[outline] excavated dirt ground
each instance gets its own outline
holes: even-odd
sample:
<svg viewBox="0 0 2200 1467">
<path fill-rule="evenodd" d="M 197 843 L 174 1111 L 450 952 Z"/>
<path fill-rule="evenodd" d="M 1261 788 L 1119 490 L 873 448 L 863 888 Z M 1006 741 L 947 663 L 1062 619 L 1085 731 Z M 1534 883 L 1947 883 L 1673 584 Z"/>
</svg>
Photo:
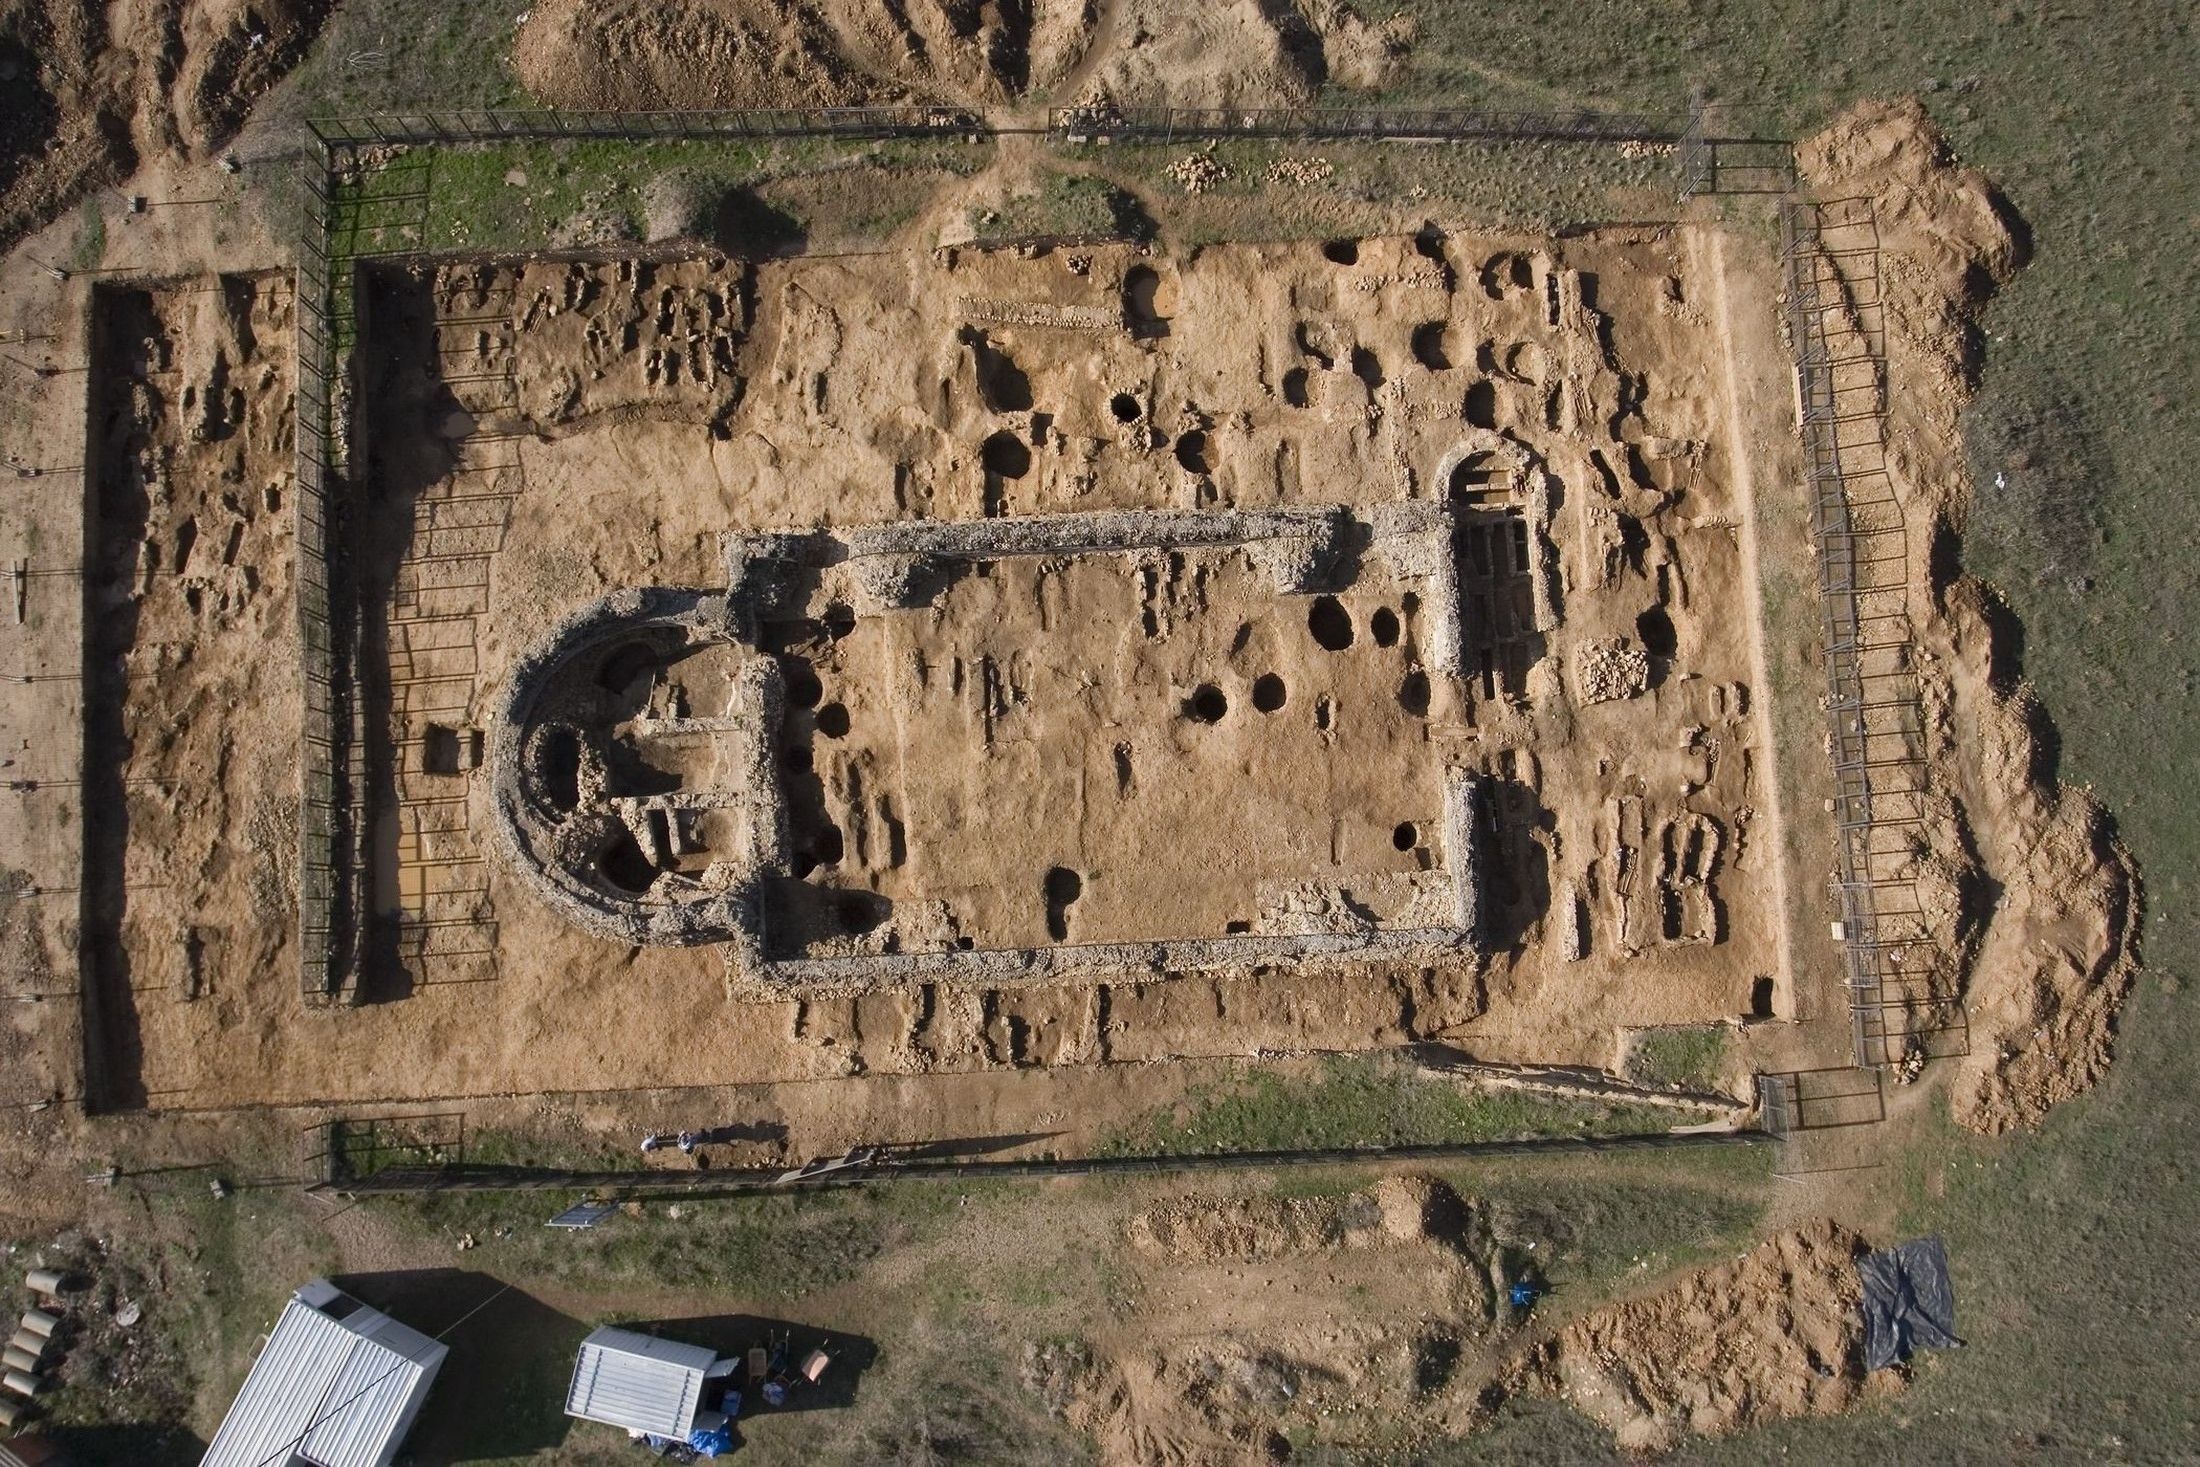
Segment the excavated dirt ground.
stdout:
<svg viewBox="0 0 2200 1467">
<path fill-rule="evenodd" d="M 1730 457 L 1711 235 L 1645 229 L 1552 244 L 1459 236 L 1211 250 L 1196 255 L 963 253 L 775 263 L 453 265 L 377 272 L 368 287 L 359 456 L 372 497 L 355 509 L 370 713 L 391 735 L 371 756 L 376 862 L 363 1009 L 309 1010 L 279 964 L 220 1006 L 136 997 L 138 1088 L 190 1106 L 637 1087 L 1372 1046 L 1441 1035 L 1491 1058 L 1611 1064 L 1621 1028 L 1780 1013 L 1779 895 L 1741 545 L 1747 486 Z M 1318 612 L 1247 582 L 1240 555 L 1045 560 L 970 581 L 928 619 L 821 641 L 811 659 L 840 734 L 799 726 L 837 853 L 818 849 L 810 885 L 941 903 L 964 929 L 1010 945 L 1110 933 L 1223 936 L 1265 879 L 1423 866 L 1441 762 L 1467 762 L 1497 790 L 1486 859 L 1494 954 L 1485 966 L 1363 963 L 1339 975 L 1261 969 L 995 991 L 926 984 L 849 999 L 730 1004 L 719 950 L 613 947 L 568 925 L 516 881 L 487 830 L 484 774 L 435 751 L 469 746 L 514 659 L 571 609 L 623 585 L 716 583 L 719 532 L 1124 507 L 1374 506 L 1399 496 L 1454 497 L 1475 521 L 1461 546 L 1471 675 L 1430 678 L 1414 603 L 1370 572 Z M 992 647 L 1002 673 L 924 712 L 890 670 L 909 656 L 982 662 Z M 1219 688 L 1228 708 L 1210 725 L 1186 712 L 1195 683 Z M 1550 492 L 1488 505 L 1512 465 Z M 1553 613 L 1539 633 L 1529 546 L 1546 563 Z M 1261 678 L 1281 680 L 1282 706 L 1261 711 Z M 1078 874 L 1073 900 L 1048 882 L 1056 866 Z"/>
<path fill-rule="evenodd" d="M 1340 654 L 1327 652 L 1238 550 L 1142 557 L 1081 557 L 1059 567 L 1007 560 L 949 590 L 930 619 L 865 618 L 833 647 L 808 750 L 817 784 L 795 781 L 812 860 L 893 904 L 940 902 L 953 931 L 983 949 L 1212 936 L 1254 929 L 1257 908 L 1290 899 L 1290 884 L 1329 868 L 1361 873 L 1368 922 L 1404 926 L 1420 890 L 1413 875 L 1432 865 L 1443 799 L 1435 763 L 1418 757 L 1420 724 L 1397 694 L 1412 672 L 1403 635 L 1387 649 L 1364 637 Z M 771 914 L 792 941 L 821 925 L 783 904 Z M 1400 595 L 1371 572 L 1355 584 L 1377 612 Z M 1216 689 L 1220 700 L 1185 708 L 1202 687 Z"/>
<path fill-rule="evenodd" d="M 1162 1200 L 1128 1218 L 1119 1309 L 1106 1324 L 1026 1350 L 1023 1382 L 1060 1415 L 1092 1436 L 1110 1464 L 1289 1460 L 1293 1440 L 1347 1441 L 1378 1460 L 1467 1434 L 1510 1399 L 1558 1397 L 1609 1430 L 1623 1450 L 1646 1455 L 1786 1417 L 1832 1413 L 1903 1388 L 1899 1375 L 1863 1376 L 1861 1294 L 1854 1260 L 1870 1247 L 1856 1232 L 1825 1220 L 1780 1232 L 1740 1256 L 1551 1322 L 1511 1307 L 1505 1285 L 1534 1260 L 1534 1239 L 1513 1236 L 1485 1204 L 1433 1178 L 1398 1174 L 1358 1191 L 1312 1197 L 1196 1192 Z"/>
<path fill-rule="evenodd" d="M 800 260 L 481 264 L 379 269 L 368 281 L 354 584 L 363 587 L 375 863 L 362 1010 L 304 1010 L 291 983 L 286 748 L 202 732 L 206 706 L 266 731 L 294 728 L 282 477 L 290 345 L 278 286 L 236 280 L 95 293 L 91 727 L 119 732 L 92 739 L 87 791 L 130 818 L 95 821 L 84 898 L 94 1070 L 112 1102 L 202 1106 L 659 1086 L 1376 1046 L 1438 1036 L 1492 1059 L 1610 1066 L 1633 1028 L 1826 1010 L 1788 991 L 1744 533 L 1753 512 L 1732 434 L 1780 406 L 1730 397 L 1717 236 L 1669 228 L 1543 242 L 1443 235 L 1153 255 L 1127 247 Z M 1337 870 L 1410 878 L 1436 862 L 1436 771 L 1460 761 L 1493 781 L 1487 963 L 1362 963 L 1345 977 L 1262 968 L 1003 990 L 919 984 L 853 998 L 728 1001 L 727 956 L 713 949 L 614 949 L 566 924 L 516 882 L 487 831 L 483 774 L 464 760 L 512 662 L 573 608 L 624 585 L 716 585 L 721 532 L 1115 509 L 1375 505 L 1405 496 L 1460 503 L 1469 675 L 1430 678 L 1414 599 L 1371 569 L 1313 610 L 1258 583 L 1237 551 L 1000 562 L 918 620 L 833 619 L 797 652 L 818 685 L 789 730 L 809 891 L 880 898 L 988 947 L 1242 931 L 1261 893 Z M 1953 929 L 1931 982 L 1953 992 L 1972 944 L 1981 955 L 1958 1113 L 1982 1129 L 2024 1123 L 2098 1070 L 2129 959 L 2130 873 L 2083 796 L 2028 793 L 2029 704 L 1999 684 L 1976 591 L 1935 587 L 1923 551 L 1951 500 L 1961 293 L 2009 263 L 1979 182 L 1941 168 L 1903 119 L 1866 166 L 1910 172 L 1883 185 L 1890 372 L 1925 389 L 1888 394 L 1912 546 L 1936 787 L 1910 865 Z M 897 668 L 966 666 L 969 684 L 931 702 Z M 1984 870 L 2006 893 L 1991 922 L 1965 907 Z M 277 656 L 209 655 L 208 635 Z M 726 1036 L 667 1053 L 666 1031 Z"/>
<path fill-rule="evenodd" d="M 1898 1377 L 1863 1378 L 1861 1289 L 1854 1263 L 1869 1245 L 1837 1224 L 1823 1221 L 1769 1238 L 1739 1260 L 1710 1268 L 1654 1292 L 1592 1311 L 1524 1349 L 1499 1376 L 1490 1399 L 1521 1393 L 1557 1395 L 1612 1431 L 1622 1448 L 1642 1452 L 1670 1451 L 1690 1434 L 1715 1435 L 1783 1417 L 1844 1411 L 1862 1392 L 1899 1389 Z"/>
<path fill-rule="evenodd" d="M 156 1099 L 142 1088 L 141 1017 L 158 1005 L 199 1008 L 209 1028 L 250 1026 L 250 1008 L 268 998 L 268 977 L 296 965 L 296 756 L 281 732 L 301 718 L 291 571 L 291 286 L 286 278 L 224 276 L 167 287 L 99 289 L 93 296 L 90 470 L 86 511 L 85 849 L 81 925 L 92 1084 L 122 1107 Z"/>
<path fill-rule="evenodd" d="M 1126 1304 L 1119 1317 L 1074 1344 L 1039 1346 L 1025 1358 L 1025 1383 L 1096 1441 L 1109 1463 L 1185 1463 L 1285 1460 L 1292 1434 L 1364 1431 L 1396 1440 L 1452 1386 L 1483 1377 L 1477 1364 L 1457 1372 L 1462 1355 L 1473 1361 L 1499 1332 L 1501 1264 L 1488 1222 L 1475 1204 L 1434 1178 L 1396 1175 L 1361 1191 L 1321 1197 L 1187 1195 L 1159 1203 L 1129 1220 Z"/>
<path fill-rule="evenodd" d="M 11 244 L 95 184 L 120 180 L 141 163 L 173 157 L 205 160 L 237 130 L 257 98 L 305 54 L 329 8 L 328 0 L 192 0 L 181 4 L 134 0 L 102 6 L 75 0 L 7 0 L 0 4 L 0 243 Z"/>
</svg>

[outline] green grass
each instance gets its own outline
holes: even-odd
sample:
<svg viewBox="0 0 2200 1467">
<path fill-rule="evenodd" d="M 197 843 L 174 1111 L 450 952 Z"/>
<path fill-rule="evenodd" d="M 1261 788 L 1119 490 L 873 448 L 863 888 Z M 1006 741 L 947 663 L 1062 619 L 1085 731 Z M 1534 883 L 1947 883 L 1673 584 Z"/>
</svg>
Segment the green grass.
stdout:
<svg viewBox="0 0 2200 1467">
<path fill-rule="evenodd" d="M 83 1323 L 51 1372 L 59 1388 L 43 1399 L 45 1429 L 85 1464 L 195 1460 L 290 1292 L 309 1278 L 335 1269 L 334 1250 L 305 1223 L 309 1203 L 289 1188 L 240 1190 L 217 1200 L 206 1187 L 212 1172 L 193 1168 L 148 1179 L 132 1227 L 106 1237 L 97 1296 L 73 1300 Z M 127 1330 L 109 1322 L 124 1301 L 139 1305 L 143 1317 Z"/>
<path fill-rule="evenodd" d="M 1049 1463 L 1069 1467 L 1095 1460 L 1091 1443 L 1048 1412 L 1019 1379 L 1017 1342 L 996 1329 L 966 1320 L 949 1321 L 930 1311 L 912 1321 L 900 1347 L 886 1352 L 863 1380 L 859 1411 L 820 1414 L 802 1423 L 802 1434 L 758 1429 L 742 1457 L 763 1464 L 909 1464 Z"/>
<path fill-rule="evenodd" d="M 89 271 L 98 268 L 104 259 L 106 244 L 104 211 L 102 198 L 96 193 L 85 199 L 79 210 L 79 226 L 68 252 L 66 263 L 71 270 Z"/>
<path fill-rule="evenodd" d="M 1727 1047 L 1728 1031 L 1722 1026 L 1654 1030 L 1640 1034 L 1631 1049 L 1627 1064 L 1629 1078 L 1642 1085 L 1705 1091 L 1716 1089 Z"/>
<path fill-rule="evenodd" d="M 468 1261 L 507 1277 L 579 1282 L 594 1289 L 616 1284 L 651 1288 L 679 1280 L 698 1290 L 737 1293 L 765 1300 L 789 1300 L 846 1282 L 887 1251 L 916 1245 L 956 1206 L 954 1188 L 910 1185 L 760 1197 L 729 1202 L 656 1200 L 640 1203 L 593 1229 L 577 1233 L 545 1227 L 546 1220 L 573 1199 L 566 1194 L 515 1192 L 444 1193 L 376 1198 L 366 1203 L 404 1227 L 455 1245 L 469 1237 Z"/>
<path fill-rule="evenodd" d="M 370 4 L 348 3 L 336 7 L 303 62 L 255 110 L 251 131 L 274 133 L 301 125 L 308 117 L 358 116 L 363 114 L 530 105 L 506 59 L 523 4 L 445 3 L 441 0 L 377 0 Z"/>
<path fill-rule="evenodd" d="M 677 173 L 702 197 L 726 200 L 708 241 L 732 252 L 770 252 L 798 246 L 823 251 L 878 247 L 913 217 L 945 179 L 983 167 L 990 146 L 950 141 L 843 142 L 809 139 L 766 142 L 557 140 L 508 144 L 413 148 L 347 186 L 342 192 L 335 232 L 339 251 L 529 252 L 588 240 L 574 235 L 576 221 L 593 221 L 594 230 L 617 239 L 640 240 L 646 235 L 645 196 L 652 180 Z"/>
<path fill-rule="evenodd" d="M 969 222 L 976 238 L 990 242 L 1044 238 L 1069 240 L 1140 239 L 1150 237 L 1154 226 L 1134 196 L 1100 173 L 1048 171 L 1035 193 L 1005 198 L 996 207 L 975 210 Z"/>
<path fill-rule="evenodd" d="M 1664 1130 L 1693 1118 L 1655 1107 L 1553 1100 L 1518 1092 L 1477 1092 L 1374 1057 L 1341 1056 L 1325 1059 L 1314 1073 L 1299 1075 L 1261 1068 L 1195 1089 L 1176 1104 L 1102 1141 L 1101 1154 L 1130 1155 L 1350 1148 L 1361 1146 L 1462 1143 L 1556 1136 L 1634 1134 Z"/>
<path fill-rule="evenodd" d="M 1538 233 L 1612 217 L 1670 217 L 1675 211 L 1670 158 L 1625 158 L 1609 147 L 1568 144 L 1453 144 L 1284 143 L 1234 140 L 1215 144 L 1210 151 L 1228 177 L 1197 194 L 1188 194 L 1166 169 L 1194 150 L 1188 145 L 1066 149 L 1068 155 L 1090 163 L 1140 199 L 1170 240 L 1178 245 L 1408 233 L 1430 219 L 1450 227 L 1483 224 Z M 1306 184 L 1270 181 L 1277 165 L 1316 159 L 1329 164 L 1329 175 Z"/>
</svg>

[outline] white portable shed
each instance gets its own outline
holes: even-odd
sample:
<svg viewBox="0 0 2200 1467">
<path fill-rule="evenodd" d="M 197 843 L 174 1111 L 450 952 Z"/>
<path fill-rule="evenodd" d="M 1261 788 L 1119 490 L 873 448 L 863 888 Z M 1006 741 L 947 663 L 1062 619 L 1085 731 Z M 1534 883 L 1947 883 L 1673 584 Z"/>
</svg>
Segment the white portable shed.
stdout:
<svg viewBox="0 0 2200 1467">
<path fill-rule="evenodd" d="M 686 1442 L 694 1429 L 705 1381 L 713 1375 L 719 1359 L 712 1349 L 606 1326 L 594 1330 L 580 1345 L 565 1411 L 574 1417 Z"/>
<path fill-rule="evenodd" d="M 315 1280 L 295 1291 L 202 1460 L 202 1467 L 388 1467 L 415 1419 L 449 1348 L 336 1289 L 325 1280 Z"/>
</svg>

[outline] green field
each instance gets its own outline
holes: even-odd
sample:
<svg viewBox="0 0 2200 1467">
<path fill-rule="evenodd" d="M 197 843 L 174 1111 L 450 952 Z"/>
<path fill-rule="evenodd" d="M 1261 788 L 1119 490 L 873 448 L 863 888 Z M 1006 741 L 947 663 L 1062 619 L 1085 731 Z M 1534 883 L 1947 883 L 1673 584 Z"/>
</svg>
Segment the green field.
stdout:
<svg viewBox="0 0 2200 1467">
<path fill-rule="evenodd" d="M 1127 1156 L 1497 1142 L 1540 1137 L 1642 1135 L 1707 1120 L 1705 1114 L 1646 1105 L 1556 1099 L 1523 1091 L 1476 1091 L 1377 1056 L 1334 1056 L 1310 1074 L 1282 1073 L 1271 1067 L 1246 1067 L 1243 1073 L 1198 1087 L 1178 1102 L 1102 1141 L 1100 1153 Z"/>
</svg>

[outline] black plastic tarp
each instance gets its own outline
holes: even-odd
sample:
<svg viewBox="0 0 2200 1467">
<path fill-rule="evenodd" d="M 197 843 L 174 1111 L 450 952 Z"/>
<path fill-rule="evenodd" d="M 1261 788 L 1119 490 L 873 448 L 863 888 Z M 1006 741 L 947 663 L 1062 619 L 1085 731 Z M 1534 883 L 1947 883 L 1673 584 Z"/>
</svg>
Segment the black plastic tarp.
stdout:
<svg viewBox="0 0 2200 1467">
<path fill-rule="evenodd" d="M 1962 1342 L 1955 1334 L 1954 1300 L 1945 1250 L 1938 1236 L 1906 1242 L 1859 1258 L 1856 1266 L 1862 1283 L 1865 1330 L 1865 1367 L 1872 1372 L 1908 1359 L 1915 1349 L 1959 1346 Z"/>
</svg>

